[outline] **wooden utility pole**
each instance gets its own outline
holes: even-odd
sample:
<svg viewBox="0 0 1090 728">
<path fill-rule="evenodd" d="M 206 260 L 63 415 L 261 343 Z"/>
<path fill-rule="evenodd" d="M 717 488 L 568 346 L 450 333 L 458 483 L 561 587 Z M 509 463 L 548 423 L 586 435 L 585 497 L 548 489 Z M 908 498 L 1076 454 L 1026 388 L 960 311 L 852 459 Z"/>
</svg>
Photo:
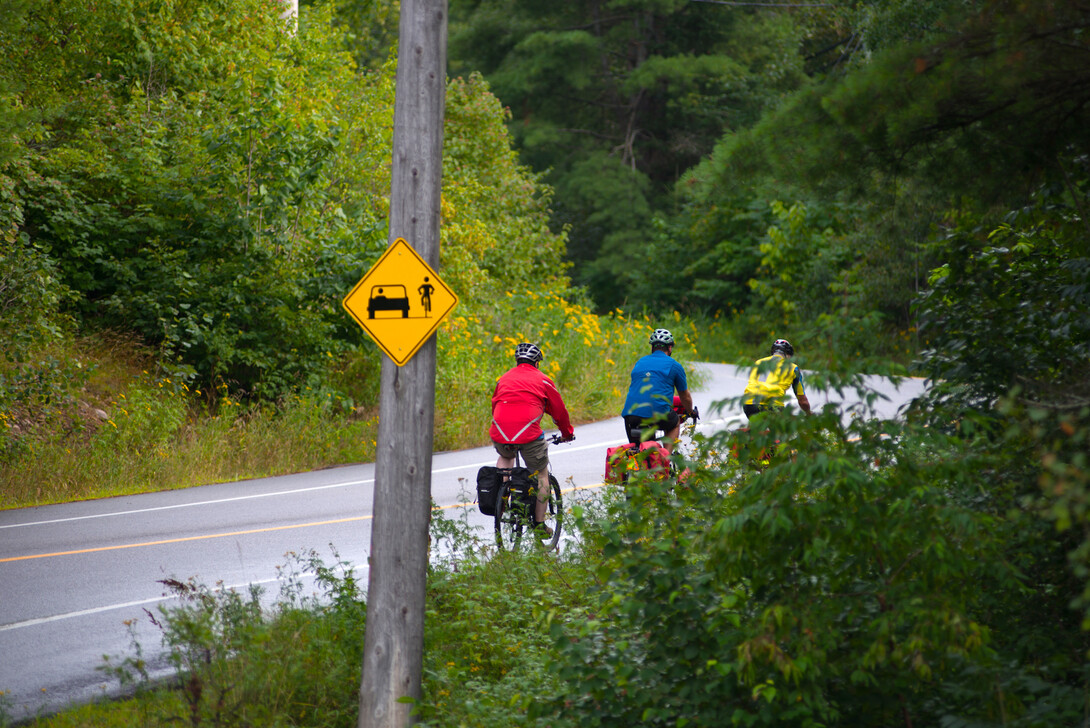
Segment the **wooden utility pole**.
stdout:
<svg viewBox="0 0 1090 728">
<path fill-rule="evenodd" d="M 401 368 L 388 358 L 383 358 L 365 639 L 358 728 L 399 728 L 411 724 L 410 706 L 399 698 L 420 699 L 423 655 L 423 636 L 429 535 L 436 354 L 434 336 Z M 401 0 L 398 57 L 395 98 L 389 243 L 403 237 L 434 270 L 439 268 L 439 227 L 447 31 L 447 0 Z"/>
</svg>

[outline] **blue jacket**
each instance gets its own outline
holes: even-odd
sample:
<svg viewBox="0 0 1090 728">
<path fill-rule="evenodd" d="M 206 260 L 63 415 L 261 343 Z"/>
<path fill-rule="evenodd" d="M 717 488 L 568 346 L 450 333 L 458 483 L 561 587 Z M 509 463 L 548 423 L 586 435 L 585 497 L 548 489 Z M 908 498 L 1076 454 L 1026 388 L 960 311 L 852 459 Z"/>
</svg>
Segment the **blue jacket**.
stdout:
<svg viewBox="0 0 1090 728">
<path fill-rule="evenodd" d="M 663 351 L 659 350 L 643 357 L 635 364 L 631 373 L 631 382 L 621 416 L 636 415 L 644 418 L 667 413 L 672 407 L 675 388 L 679 393 L 687 390 L 686 374 L 683 367 Z"/>
</svg>

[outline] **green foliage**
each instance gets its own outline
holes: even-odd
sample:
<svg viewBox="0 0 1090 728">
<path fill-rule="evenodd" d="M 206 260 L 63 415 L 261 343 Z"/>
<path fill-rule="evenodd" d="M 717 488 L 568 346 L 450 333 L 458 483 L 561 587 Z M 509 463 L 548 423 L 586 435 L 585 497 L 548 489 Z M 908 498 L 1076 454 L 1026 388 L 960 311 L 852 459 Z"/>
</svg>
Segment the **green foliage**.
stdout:
<svg viewBox="0 0 1090 728">
<path fill-rule="evenodd" d="M 800 204 L 789 206 L 775 200 L 770 207 L 775 223 L 768 230 L 768 239 L 760 245 L 761 265 L 750 284 L 762 306 L 773 320 L 800 322 L 809 320 L 833 307 L 838 275 L 851 259 L 851 253 L 833 226 L 841 227 L 845 225 L 831 216 L 826 218 Z"/>
<path fill-rule="evenodd" d="M 470 309 L 491 305 L 507 291 L 535 291 L 542 293 L 566 291 L 569 286 L 564 259 L 565 236 L 553 234 L 548 227 L 551 190 L 540 183 L 540 177 L 519 162 L 503 123 L 510 117 L 479 73 L 451 80 L 447 87 L 444 135 L 444 165 L 441 250 L 444 281 L 459 293 L 460 300 Z"/>
<path fill-rule="evenodd" d="M 257 0 L 228 0 L 216 6 L 187 2 L 172 4 L 147 24 L 152 7 L 142 0 L 115 0 L 87 11 L 60 3 L 55 12 L 28 16 L 30 35 L 4 35 L 13 59 L 0 73 L 34 72 L 40 84 L 75 94 L 67 106 L 36 98 L 50 144 L 28 149 L 28 160 L 9 186 L 12 230 L 74 294 L 64 301 L 85 326 L 132 330 L 159 350 L 165 367 L 208 392 L 228 391 L 266 402 L 321 385 L 338 363 L 366 371 L 356 360 L 380 356 L 339 307 L 341 299 L 385 245 L 394 64 L 388 64 L 367 75 L 355 75 L 327 3 L 306 6 L 296 35 L 277 18 L 277 7 Z M 450 83 L 444 187 L 444 277 L 467 305 L 499 296 L 505 287 L 564 287 L 563 238 L 548 231 L 549 192 L 516 160 L 503 125 L 505 113 L 479 76 Z M 72 38 L 62 46 L 34 44 L 30 37 L 69 22 Z M 117 21 L 97 32 L 108 10 L 116 11 Z"/>
<path fill-rule="evenodd" d="M 162 607 L 153 623 L 160 627 L 171 666 L 176 670 L 173 700 L 160 706 L 156 724 L 183 721 L 189 725 L 278 725 L 284 718 L 304 725 L 355 726 L 366 607 L 351 565 L 341 561 L 330 567 L 312 552 L 296 555 L 283 570 L 282 595 L 271 608 L 264 605 L 260 588 L 253 587 L 245 594 L 221 586 L 213 589 L 194 581 L 182 582 L 170 577 L 162 582 L 181 602 L 178 606 Z M 132 656 L 105 668 L 124 683 L 150 689 L 148 669 L 138 644 Z M 303 578 L 313 578 L 321 591 L 318 597 L 304 596 L 309 589 Z"/>
<path fill-rule="evenodd" d="M 69 292 L 58 278 L 55 264 L 43 251 L 27 243 L 25 238 L 12 235 L 0 241 L 0 336 L 5 340 L 5 356 L 10 361 L 18 361 L 30 351 L 59 338 L 66 332 L 67 322 L 59 312 L 62 303 L 70 298 Z"/>
<path fill-rule="evenodd" d="M 1025 528 L 1004 492 L 981 488 L 981 477 L 995 461 L 986 455 L 966 461 L 962 442 L 931 429 L 856 418 L 843 425 L 838 412 L 807 418 L 775 416 L 764 421 L 776 435 L 757 433 L 747 445 L 728 432 L 706 442 L 682 487 L 654 480 L 635 484 L 605 517 L 586 525 L 600 583 L 589 606 L 593 619 L 554 629 L 562 685 L 553 707 L 578 725 L 913 725 L 984 721 L 1003 711 L 1009 725 L 1054 725 L 1079 711 L 1083 698 L 1067 682 L 1083 680 L 1077 649 L 1061 647 L 1065 638 L 1085 645 L 1071 621 L 1049 630 L 1057 659 L 1043 666 L 1024 641 L 1043 603 L 1062 608 L 1062 602 L 1047 597 L 1049 585 L 1034 579 L 1055 545 L 1032 551 L 1008 540 Z M 737 446 L 767 449 L 776 438 L 790 445 L 759 472 L 740 469 L 722 456 Z M 1056 698 L 1047 711 L 1036 701 L 1045 693 Z M 701 461 L 722 463 L 712 468 L 698 467 Z"/>
<path fill-rule="evenodd" d="M 917 323 L 911 304 L 926 285 L 926 271 L 943 263 L 944 249 L 928 243 L 946 234 L 955 215 L 994 220 L 995 211 L 1023 206 L 1042 183 L 1057 189 L 1079 185 L 1087 142 L 1082 68 L 1071 68 L 1072 60 L 1085 54 L 1086 9 L 1067 1 L 1031 8 L 1017 1 L 974 4 L 944 1 L 917 3 L 886 0 L 820 11 L 805 21 L 813 31 L 803 43 L 815 81 L 787 95 L 752 124 L 724 132 L 710 156 L 684 174 L 677 189 L 684 206 L 681 220 L 713 220 L 740 200 L 779 200 L 817 212 L 844 211 L 835 238 L 813 240 L 812 253 L 836 260 L 834 280 L 818 281 L 816 303 L 828 292 L 834 296 L 804 316 L 817 340 L 844 358 L 891 352 L 882 342 L 914 342 Z M 672 231 L 677 249 L 708 250 L 708 242 L 692 224 Z M 805 279 L 811 258 L 787 258 L 780 270 L 796 280 Z M 749 301 L 739 298 L 748 315 L 758 312 L 766 300 L 758 294 Z M 749 248 L 772 242 L 751 234 Z"/>
<path fill-rule="evenodd" d="M 990 233 L 981 221 L 965 220 L 942 241 L 947 264 L 932 271 L 932 289 L 920 303 L 927 345 L 925 370 L 936 382 L 919 414 L 937 427 L 954 428 L 1002 453 L 1001 468 L 1012 502 L 1054 522 L 1062 535 L 1053 537 L 1070 560 L 1073 574 L 1054 566 L 1040 574 L 1041 581 L 1063 584 L 1064 600 L 1073 599 L 1085 612 L 1090 606 L 1090 545 L 1074 527 L 1086 524 L 1088 483 L 1087 440 L 1090 436 L 1090 390 L 1082 373 L 1090 351 L 1090 270 L 1085 251 L 1085 220 L 1076 210 L 1085 200 L 1082 181 L 1068 189 L 1077 196 L 1042 189 L 1034 205 L 1013 213 Z"/>
<path fill-rule="evenodd" d="M 17 74 L 0 74 L 0 168 L 22 156 L 21 139 L 33 125 L 38 111 L 29 107 L 25 102 L 26 95 L 35 93 L 36 89 L 27 83 L 28 77 Z M 13 0 L 0 7 L 0 47 L 5 47 L 8 37 L 24 32 L 34 0 Z M 9 193 L 5 191 L 3 201 L 6 208 Z M 9 184 L 5 179 L 0 186 L 6 188 Z M 1 216 L 6 218 L 7 210 Z"/>
<path fill-rule="evenodd" d="M 85 379 L 81 362 L 60 359 L 53 346 L 71 332 L 71 321 L 61 313 L 62 306 L 72 298 L 71 291 L 60 281 L 54 261 L 20 232 L 23 211 L 21 203 L 15 194 L 16 180 L 0 172 L 0 338 L 4 343 L 0 356 L 0 463 L 7 462 L 15 454 L 25 449 L 24 434 L 27 429 L 46 422 L 66 426 L 68 422 L 67 412 L 73 404 L 71 390 Z M 12 164 L 17 173 L 22 165 Z"/>
<path fill-rule="evenodd" d="M 1087 260 L 1083 255 L 1085 228 L 1072 209 L 1058 216 L 1050 209 L 1051 203 L 1047 196 L 1035 207 L 1012 215 L 991 232 L 972 221 L 955 228 L 941 242 L 945 264 L 931 272 L 931 287 L 920 303 L 928 349 L 924 353 L 928 374 L 940 383 L 935 398 L 964 407 L 983 407 L 1018 387 L 1029 401 L 1058 409 L 1078 409 L 1086 396 L 1085 379 L 1079 370 L 1090 354 L 1090 289 Z"/>
<path fill-rule="evenodd" d="M 647 264 L 648 227 L 655 213 L 665 216 L 670 207 L 668 190 L 680 174 L 710 150 L 724 129 L 748 126 L 784 93 L 803 83 L 802 61 L 796 50 L 806 29 L 788 16 L 749 9 L 726 9 L 703 3 L 644 1 L 604 5 L 596 0 L 555 4 L 519 0 L 497 3 L 468 0 L 451 4 L 451 68 L 480 70 L 512 111 L 510 128 L 525 163 L 544 173 L 557 190 L 553 226 L 569 231 L 574 280 L 587 285 L 599 309 L 646 304 L 630 290 L 630 270 L 640 269 L 650 278 L 655 267 Z"/>
<path fill-rule="evenodd" d="M 539 554 L 529 556 L 503 551 L 493 556 L 460 561 L 458 568 L 435 573 L 429 578 L 423 697 L 413 714 L 423 726 L 557 725 L 550 718 L 534 719 L 532 710 L 549 682 L 551 646 L 549 623 L 555 620 L 570 621 L 582 612 L 581 598 L 588 574 L 576 562 Z"/>
<path fill-rule="evenodd" d="M 346 46 L 352 53 L 359 69 L 380 69 L 397 48 L 400 3 L 396 0 L 342 0 L 336 3 L 336 20 L 338 25 L 343 27 Z M 309 0 L 303 0 L 300 5 L 309 6 L 315 4 Z M 302 30 L 306 32 L 305 23 Z"/>
<path fill-rule="evenodd" d="M 103 59 L 82 90 L 92 96 L 76 107 L 84 125 L 39 156 L 19 195 L 26 201 L 25 230 L 57 260 L 65 281 L 81 294 L 78 309 L 83 318 L 137 331 L 169 358 L 192 367 L 202 382 L 225 381 L 235 388 L 269 398 L 300 387 L 324 368 L 331 352 L 344 351 L 347 331 L 338 309 L 339 295 L 380 246 L 382 233 L 372 210 L 347 197 L 332 182 L 349 161 L 336 151 L 355 147 L 338 116 L 339 97 L 384 92 L 383 85 L 354 81 L 348 65 L 333 50 L 334 39 L 316 21 L 305 37 L 288 35 L 267 4 L 216 10 L 204 4 L 171 6 L 172 15 L 145 29 L 142 3 L 126 3 L 112 34 L 83 38 L 93 56 Z M 383 131 L 357 115 L 358 135 L 382 135 Z M 109 44 L 131 33 L 138 39 L 115 49 Z M 168 21 L 188 24 L 181 35 Z"/>
</svg>

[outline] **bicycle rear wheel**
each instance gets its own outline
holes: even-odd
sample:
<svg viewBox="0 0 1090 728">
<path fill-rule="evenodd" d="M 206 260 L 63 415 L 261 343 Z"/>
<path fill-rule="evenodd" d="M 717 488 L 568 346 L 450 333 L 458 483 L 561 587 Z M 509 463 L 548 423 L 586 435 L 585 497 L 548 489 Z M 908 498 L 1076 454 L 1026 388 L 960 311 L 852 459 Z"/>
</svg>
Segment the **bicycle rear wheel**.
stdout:
<svg viewBox="0 0 1090 728">
<path fill-rule="evenodd" d="M 550 497 L 547 504 L 544 525 L 535 528 L 534 522 L 535 518 L 532 503 L 525 502 L 506 485 L 503 490 L 502 497 L 498 500 L 494 518 L 496 544 L 499 549 L 517 551 L 529 551 L 536 548 L 555 549 L 560 539 L 564 513 L 561 490 L 558 481 L 550 474 Z"/>
</svg>

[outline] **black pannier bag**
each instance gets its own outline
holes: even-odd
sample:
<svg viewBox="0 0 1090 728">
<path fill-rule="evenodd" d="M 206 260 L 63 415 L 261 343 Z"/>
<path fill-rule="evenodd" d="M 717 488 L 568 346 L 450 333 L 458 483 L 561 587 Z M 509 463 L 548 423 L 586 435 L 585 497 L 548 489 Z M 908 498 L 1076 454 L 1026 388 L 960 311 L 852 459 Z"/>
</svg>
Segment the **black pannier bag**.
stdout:
<svg viewBox="0 0 1090 728">
<path fill-rule="evenodd" d="M 477 480 L 477 501 L 480 512 L 485 515 L 495 515 L 497 504 L 503 485 L 503 477 L 498 468 L 491 466 L 484 466 L 478 471 Z M 537 480 L 527 468 L 516 467 L 511 469 L 512 492 L 517 502 L 523 505 L 532 505 L 536 498 Z"/>
<path fill-rule="evenodd" d="M 484 466 L 478 471 L 477 480 L 477 501 L 480 512 L 485 515 L 495 515 L 496 503 L 502 487 L 502 477 L 495 466 Z"/>
<path fill-rule="evenodd" d="M 532 507 L 536 500 L 536 495 L 539 484 L 535 475 L 528 468 L 517 467 L 512 469 L 510 477 L 511 485 L 512 499 L 522 506 L 527 507 Z"/>
</svg>

